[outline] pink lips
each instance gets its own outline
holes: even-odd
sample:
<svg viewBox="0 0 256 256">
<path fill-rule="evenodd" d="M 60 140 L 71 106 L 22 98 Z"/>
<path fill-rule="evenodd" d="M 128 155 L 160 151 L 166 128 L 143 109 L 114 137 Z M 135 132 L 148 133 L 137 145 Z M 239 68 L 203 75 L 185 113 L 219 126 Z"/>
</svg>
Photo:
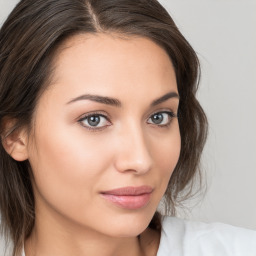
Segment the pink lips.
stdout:
<svg viewBox="0 0 256 256">
<path fill-rule="evenodd" d="M 153 190 L 151 187 L 147 186 L 141 186 L 139 187 L 125 187 L 108 191 L 105 191 L 101 193 L 102 196 L 109 201 L 123 208 L 130 209 L 138 209 L 144 207 L 149 201 Z"/>
</svg>

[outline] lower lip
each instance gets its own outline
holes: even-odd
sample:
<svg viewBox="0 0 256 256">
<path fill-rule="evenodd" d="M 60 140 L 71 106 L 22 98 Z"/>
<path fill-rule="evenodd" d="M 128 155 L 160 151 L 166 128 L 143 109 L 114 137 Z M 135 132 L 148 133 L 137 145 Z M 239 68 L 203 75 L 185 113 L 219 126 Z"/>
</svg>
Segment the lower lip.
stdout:
<svg viewBox="0 0 256 256">
<path fill-rule="evenodd" d="M 104 198 L 122 208 L 129 209 L 139 209 L 147 205 L 150 199 L 151 195 L 151 193 L 147 193 L 147 194 L 138 195 L 134 196 L 120 196 L 108 194 L 101 194 Z"/>
</svg>

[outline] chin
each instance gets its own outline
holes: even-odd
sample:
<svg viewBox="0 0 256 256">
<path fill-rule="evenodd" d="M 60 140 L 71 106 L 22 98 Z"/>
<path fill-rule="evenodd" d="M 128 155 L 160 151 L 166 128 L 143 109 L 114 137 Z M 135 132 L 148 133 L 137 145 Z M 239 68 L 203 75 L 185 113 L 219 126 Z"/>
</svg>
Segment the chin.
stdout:
<svg viewBox="0 0 256 256">
<path fill-rule="evenodd" d="M 111 231 L 111 233 L 109 235 L 113 237 L 125 238 L 132 237 L 136 237 L 140 235 L 140 234 L 144 232 L 148 225 L 146 225 L 142 227 L 134 226 L 126 226 L 125 229 L 123 228 L 118 229 L 118 228 Z"/>
<path fill-rule="evenodd" d="M 135 237 L 139 235 L 146 230 L 150 222 L 153 217 L 154 212 L 152 215 L 146 214 L 148 215 L 142 214 L 137 215 L 135 214 L 127 214 L 124 216 L 119 216 L 114 218 L 110 221 L 108 225 L 104 225 L 107 230 L 105 230 L 105 233 L 107 233 L 111 236 L 116 237 Z"/>
</svg>

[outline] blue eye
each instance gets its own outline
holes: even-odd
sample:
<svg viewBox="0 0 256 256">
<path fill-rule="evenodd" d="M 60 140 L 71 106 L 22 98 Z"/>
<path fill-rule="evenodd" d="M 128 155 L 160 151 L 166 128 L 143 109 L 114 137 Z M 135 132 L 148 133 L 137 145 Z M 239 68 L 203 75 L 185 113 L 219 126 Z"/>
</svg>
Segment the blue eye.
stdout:
<svg viewBox="0 0 256 256">
<path fill-rule="evenodd" d="M 103 128 L 109 125 L 110 123 L 107 118 L 107 117 L 101 114 L 92 114 L 85 116 L 78 121 L 83 125 L 81 126 L 83 126 L 89 129 L 96 129 Z"/>
<path fill-rule="evenodd" d="M 175 115 L 173 112 L 166 111 L 164 112 L 159 112 L 152 115 L 149 119 L 148 123 L 153 124 L 155 124 L 159 126 L 168 126 L 171 122 L 172 118 L 176 116 Z"/>
</svg>

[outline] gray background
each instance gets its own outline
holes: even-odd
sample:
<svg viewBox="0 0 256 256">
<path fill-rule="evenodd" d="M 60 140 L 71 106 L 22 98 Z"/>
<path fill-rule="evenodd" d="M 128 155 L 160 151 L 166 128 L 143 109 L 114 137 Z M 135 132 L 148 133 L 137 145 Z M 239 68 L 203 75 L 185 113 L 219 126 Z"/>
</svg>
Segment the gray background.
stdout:
<svg viewBox="0 0 256 256">
<path fill-rule="evenodd" d="M 210 127 L 210 132 L 203 159 L 203 163 L 208 183 L 208 190 L 203 201 L 191 210 L 190 218 L 205 221 L 218 221 L 249 228 L 256 229 L 256 117 L 256 27 L 256 1 L 245 0 L 241 1 L 231 0 L 174 0 L 162 0 L 161 2 L 165 5 L 180 29 L 198 53 L 202 66 L 202 80 L 199 95 L 199 99 L 208 116 Z"/>
<path fill-rule="evenodd" d="M 256 14 L 256 1 L 246 0 L 241 1 L 227 0 L 159 0 L 167 9 L 182 32 L 198 53 L 202 66 L 202 79 L 198 97 L 209 118 L 210 128 L 210 133 L 203 157 L 203 164 L 208 185 L 207 193 L 202 201 L 197 200 L 188 201 L 189 211 L 184 217 L 192 219 L 209 222 L 223 222 L 256 230 L 256 134 L 256 105 L 255 101 L 256 91 Z M 0 25 L 17 2 L 17 0 L 0 0 Z"/>
</svg>

